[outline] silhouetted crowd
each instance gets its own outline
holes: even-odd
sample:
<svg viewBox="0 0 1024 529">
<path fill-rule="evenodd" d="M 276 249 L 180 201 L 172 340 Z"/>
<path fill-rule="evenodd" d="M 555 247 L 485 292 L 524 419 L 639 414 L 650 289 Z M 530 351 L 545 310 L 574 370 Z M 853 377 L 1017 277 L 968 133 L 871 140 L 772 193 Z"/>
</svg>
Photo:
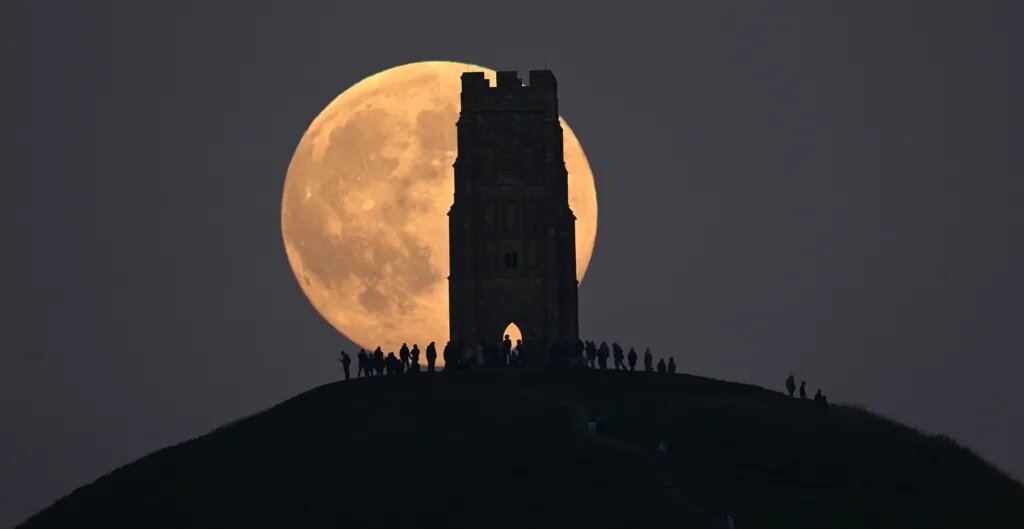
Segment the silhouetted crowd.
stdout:
<svg viewBox="0 0 1024 529">
<path fill-rule="evenodd" d="M 593 341 L 576 340 L 575 342 L 554 342 L 547 348 L 548 358 L 552 366 L 574 366 L 605 370 L 636 371 L 639 355 L 633 347 L 626 352 L 617 342 L 609 345 L 604 341 L 599 346 Z M 458 354 L 455 346 L 450 342 L 446 343 L 442 353 L 446 369 L 457 369 L 470 366 L 513 367 L 538 364 L 537 345 L 517 339 L 514 345 L 508 335 L 498 344 L 478 344 L 473 348 Z M 397 356 L 392 352 L 384 353 L 379 346 L 371 353 L 362 348 L 356 355 L 357 366 L 356 377 L 362 377 L 416 373 L 422 369 L 420 363 L 420 350 L 417 343 L 410 348 L 403 342 Z M 655 365 L 653 355 L 648 347 L 643 354 L 643 371 L 673 374 L 677 368 L 673 357 L 661 359 Z M 425 349 L 426 372 L 435 372 L 437 353 L 435 342 L 430 342 Z M 351 379 L 351 356 L 345 351 L 341 351 L 339 359 L 343 368 L 345 380 Z M 609 368 L 609 357 L 614 363 Z"/>
<path fill-rule="evenodd" d="M 390 352 L 385 355 L 379 346 L 371 353 L 362 348 L 357 354 L 357 368 L 356 377 L 362 377 L 390 375 L 419 372 L 421 370 L 420 359 L 421 352 L 417 343 L 410 349 L 407 344 L 403 343 L 396 358 L 395 352 Z M 434 372 L 437 356 L 435 342 L 430 342 L 426 348 L 425 355 L 427 372 Z M 350 367 L 352 361 L 350 356 L 344 349 L 340 354 L 339 360 L 343 368 L 345 380 L 349 380 L 351 376 Z M 448 356 L 449 352 L 446 347 L 445 355 Z"/>
<path fill-rule="evenodd" d="M 599 346 L 593 341 L 582 342 L 582 357 L 585 366 L 597 369 L 608 369 L 609 356 L 613 361 L 613 369 L 635 371 L 638 359 L 638 355 L 635 349 L 631 347 L 627 354 L 618 343 L 613 342 L 610 348 L 606 342 L 602 342 Z M 656 369 L 660 373 L 676 373 L 676 364 L 673 357 L 669 357 L 668 363 L 663 359 L 659 359 Z M 652 353 L 648 347 L 643 354 L 643 370 L 650 373 L 655 370 Z"/>
<path fill-rule="evenodd" d="M 551 366 L 574 366 L 604 370 L 636 371 L 639 355 L 632 346 L 627 352 L 617 343 L 613 342 L 610 347 L 606 342 L 582 341 L 578 340 L 574 343 L 557 342 L 550 345 L 548 350 Z M 532 344 L 519 340 L 513 345 L 510 336 L 506 335 L 499 345 L 479 344 L 467 354 L 456 354 L 456 347 L 450 342 L 446 343 L 442 353 L 446 369 L 457 369 L 470 366 L 514 367 L 533 364 L 536 353 Z M 357 366 L 356 377 L 363 377 L 417 373 L 421 370 L 419 346 L 414 343 L 411 349 L 403 342 L 397 356 L 392 352 L 384 353 L 379 346 L 371 352 L 361 349 L 357 354 Z M 643 354 L 643 371 L 673 374 L 678 369 L 673 358 L 659 359 L 656 365 L 649 347 Z M 806 381 L 801 381 L 798 389 L 792 374 L 785 381 L 786 390 L 791 398 L 798 392 L 800 399 L 807 399 Z M 432 373 L 436 371 L 437 350 L 434 342 L 430 342 L 425 349 L 426 371 Z M 343 349 L 339 357 L 344 373 L 345 381 L 350 379 L 351 356 Z M 812 398 L 816 403 L 829 404 L 820 387 Z M 613 363 L 609 368 L 609 357 Z"/>
<path fill-rule="evenodd" d="M 794 394 L 797 390 L 797 388 L 793 375 L 789 375 L 785 382 L 785 386 L 788 393 L 791 398 L 794 397 Z M 821 389 L 818 388 L 813 398 L 815 402 L 827 405 L 828 403 L 827 397 L 823 394 Z M 808 398 L 806 388 L 806 381 L 801 381 L 799 388 L 799 397 L 805 400 Z"/>
</svg>

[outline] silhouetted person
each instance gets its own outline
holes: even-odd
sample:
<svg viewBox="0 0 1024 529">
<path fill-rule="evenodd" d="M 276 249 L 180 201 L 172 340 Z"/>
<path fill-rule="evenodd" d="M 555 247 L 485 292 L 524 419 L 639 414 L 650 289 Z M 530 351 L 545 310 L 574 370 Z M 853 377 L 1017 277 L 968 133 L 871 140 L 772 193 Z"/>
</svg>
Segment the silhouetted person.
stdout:
<svg viewBox="0 0 1024 529">
<path fill-rule="evenodd" d="M 585 349 L 585 345 L 582 340 L 577 339 L 574 345 L 574 362 L 578 365 L 586 365 Z"/>
<path fill-rule="evenodd" d="M 517 339 L 515 346 L 511 352 L 511 356 L 510 360 L 512 363 L 512 365 L 518 366 L 522 365 L 522 358 L 521 356 L 523 344 L 521 339 Z"/>
<path fill-rule="evenodd" d="M 806 381 L 802 381 L 799 388 L 799 394 L 801 399 L 807 399 L 806 386 Z"/>
<path fill-rule="evenodd" d="M 602 370 L 607 368 L 607 361 L 610 353 L 608 346 L 606 342 L 602 342 L 598 349 L 598 361 L 599 365 Z"/>
<path fill-rule="evenodd" d="M 814 401 L 824 405 L 828 404 L 827 396 L 822 393 L 820 388 L 819 388 L 816 393 L 814 397 Z"/>
<path fill-rule="evenodd" d="M 635 371 L 637 360 L 637 354 L 634 348 L 631 347 L 627 355 L 627 360 L 629 367 L 630 372 Z"/>
<path fill-rule="evenodd" d="M 790 374 L 786 380 L 785 383 L 786 388 L 790 397 L 792 398 L 796 389 L 796 385 L 794 379 L 794 377 Z"/>
<path fill-rule="evenodd" d="M 455 367 L 454 363 L 455 361 L 453 354 L 454 354 L 453 347 L 450 341 L 448 341 L 443 349 L 442 354 L 445 365 L 445 370 L 447 370 Z"/>
<path fill-rule="evenodd" d="M 511 360 L 511 356 L 512 342 L 509 335 L 505 334 L 502 343 L 502 361 L 503 365 L 509 365 Z"/>
<path fill-rule="evenodd" d="M 657 371 L 660 373 L 665 373 L 667 372 L 667 368 L 664 359 L 659 359 L 657 366 Z"/>
<path fill-rule="evenodd" d="M 369 375 L 369 372 L 367 358 L 367 354 L 364 349 L 360 349 L 359 353 L 357 355 L 357 377 L 365 377 Z"/>
<path fill-rule="evenodd" d="M 420 349 L 418 348 L 418 344 L 414 344 L 412 349 L 410 352 L 410 367 L 412 372 L 420 372 L 419 363 Z"/>
<path fill-rule="evenodd" d="M 653 356 L 649 348 L 645 350 L 644 357 L 644 366 L 646 372 L 653 372 Z"/>
<path fill-rule="evenodd" d="M 402 371 L 409 366 L 409 361 L 410 351 L 406 343 L 403 343 L 400 349 L 399 353 L 399 357 L 402 364 Z"/>
<path fill-rule="evenodd" d="M 432 374 L 435 370 L 435 364 L 437 356 L 435 342 L 431 341 L 428 345 L 426 349 L 427 370 Z"/>
<path fill-rule="evenodd" d="M 384 374 L 385 364 L 385 357 L 379 345 L 375 350 L 373 354 L 373 369 L 377 375 L 375 376 L 380 376 Z"/>
<path fill-rule="evenodd" d="M 592 341 L 587 341 L 585 345 L 585 352 L 589 366 L 589 367 L 594 368 L 596 367 L 597 353 L 598 355 L 596 344 Z"/>
<path fill-rule="evenodd" d="M 614 362 L 614 368 L 618 370 L 618 369 L 625 370 L 625 364 L 623 363 L 624 357 L 623 351 L 621 347 L 618 343 L 613 342 L 612 346 Z"/>
<path fill-rule="evenodd" d="M 668 367 L 668 373 L 673 374 L 676 372 L 676 364 L 673 357 L 669 357 Z"/>
<path fill-rule="evenodd" d="M 395 356 L 394 352 L 389 352 L 386 360 L 387 364 L 387 370 L 389 375 L 394 375 L 401 374 L 404 369 L 404 365 L 400 359 Z"/>
<path fill-rule="evenodd" d="M 351 359 L 346 351 L 342 350 L 340 354 L 339 360 L 342 365 L 344 373 L 344 378 L 347 382 L 350 378 L 350 367 Z"/>
</svg>

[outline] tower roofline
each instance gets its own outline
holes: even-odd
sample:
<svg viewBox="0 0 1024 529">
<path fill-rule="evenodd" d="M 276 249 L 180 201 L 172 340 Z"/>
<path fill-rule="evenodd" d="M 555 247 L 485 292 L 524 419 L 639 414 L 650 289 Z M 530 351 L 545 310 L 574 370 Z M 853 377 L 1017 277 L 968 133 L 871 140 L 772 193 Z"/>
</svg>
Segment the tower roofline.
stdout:
<svg viewBox="0 0 1024 529">
<path fill-rule="evenodd" d="M 524 84 L 520 78 L 517 71 L 497 71 L 497 84 L 493 87 L 482 71 L 464 72 L 461 77 L 463 91 L 472 91 L 502 89 L 531 88 L 553 89 L 557 83 L 551 70 L 529 70 L 529 84 Z"/>
</svg>

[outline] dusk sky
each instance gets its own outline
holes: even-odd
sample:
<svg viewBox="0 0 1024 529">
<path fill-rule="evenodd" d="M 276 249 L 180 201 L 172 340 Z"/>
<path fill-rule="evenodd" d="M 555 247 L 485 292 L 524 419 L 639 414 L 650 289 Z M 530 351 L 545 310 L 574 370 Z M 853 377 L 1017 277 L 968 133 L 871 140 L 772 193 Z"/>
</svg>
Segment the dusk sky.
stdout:
<svg viewBox="0 0 1024 529">
<path fill-rule="evenodd" d="M 308 124 L 335 96 L 370 74 L 417 60 L 450 60 L 525 73 L 547 66 L 558 79 L 560 112 L 576 132 L 594 171 L 600 216 L 593 259 L 579 292 L 581 337 L 674 356 L 682 372 L 781 389 L 788 373 L 838 402 L 856 404 L 934 434 L 948 434 L 1020 481 L 1024 476 L 1024 181 L 1021 177 L 1021 67 L 1011 67 L 1011 31 L 1022 27 L 1020 2 L 607 2 L 425 2 L 401 7 L 388 2 L 39 2 L 28 3 L 29 40 L 18 48 L 28 80 L 27 105 L 16 115 L 15 146 L 24 159 L 7 173 L 16 231 L 7 261 L 14 305 L 7 350 L 0 358 L 0 527 L 17 523 L 75 489 L 152 451 L 181 442 L 339 377 L 337 349 L 357 350 L 312 308 L 289 267 L 281 237 L 281 194 L 289 161 Z"/>
</svg>

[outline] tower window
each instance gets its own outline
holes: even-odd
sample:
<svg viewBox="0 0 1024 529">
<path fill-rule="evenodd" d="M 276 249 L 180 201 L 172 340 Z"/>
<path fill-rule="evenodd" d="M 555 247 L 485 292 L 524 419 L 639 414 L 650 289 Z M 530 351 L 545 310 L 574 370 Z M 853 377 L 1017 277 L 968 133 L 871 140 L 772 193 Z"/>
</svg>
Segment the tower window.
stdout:
<svg viewBox="0 0 1024 529">
<path fill-rule="evenodd" d="M 513 252 L 506 252 L 505 255 L 505 267 L 509 269 L 517 269 L 518 265 L 517 253 Z"/>
</svg>

